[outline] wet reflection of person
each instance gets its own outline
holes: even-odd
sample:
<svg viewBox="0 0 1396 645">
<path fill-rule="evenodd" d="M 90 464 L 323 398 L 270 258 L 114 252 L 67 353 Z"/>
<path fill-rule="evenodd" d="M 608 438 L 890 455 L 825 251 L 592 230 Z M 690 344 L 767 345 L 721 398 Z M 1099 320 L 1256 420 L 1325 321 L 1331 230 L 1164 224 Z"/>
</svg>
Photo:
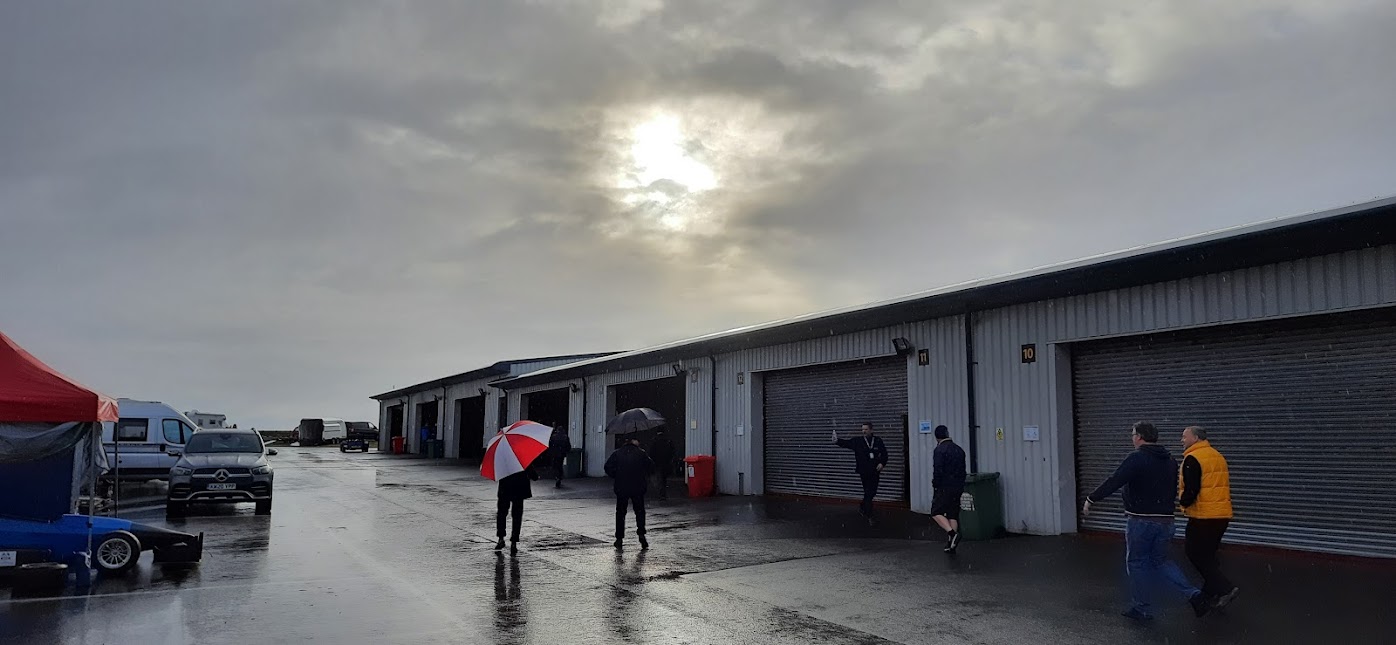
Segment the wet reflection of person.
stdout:
<svg viewBox="0 0 1396 645">
<path fill-rule="evenodd" d="M 643 585 L 645 581 L 642 575 L 642 569 L 647 553 L 643 550 L 631 560 L 628 567 L 621 551 L 617 551 L 614 560 L 614 571 L 615 581 L 611 586 L 612 601 L 611 610 L 606 614 L 612 623 L 610 630 L 617 640 L 627 642 L 631 641 L 638 621 L 632 606 L 633 602 L 639 595 L 636 590 L 631 590 L 631 585 Z"/>
<path fill-rule="evenodd" d="M 521 573 L 518 559 L 509 558 L 508 573 L 507 583 L 505 573 L 506 565 L 503 553 L 497 553 L 495 572 L 495 629 L 500 643 L 522 643 L 527 621 L 527 617 L 521 592 Z"/>
<path fill-rule="evenodd" d="M 506 517 L 512 516 L 511 553 L 517 553 L 517 544 L 520 538 L 520 534 L 524 500 L 531 498 L 531 482 L 540 479 L 538 474 L 531 466 L 523 471 L 500 479 L 498 483 L 497 533 L 498 541 L 494 549 L 501 551 L 504 547 Z"/>
</svg>

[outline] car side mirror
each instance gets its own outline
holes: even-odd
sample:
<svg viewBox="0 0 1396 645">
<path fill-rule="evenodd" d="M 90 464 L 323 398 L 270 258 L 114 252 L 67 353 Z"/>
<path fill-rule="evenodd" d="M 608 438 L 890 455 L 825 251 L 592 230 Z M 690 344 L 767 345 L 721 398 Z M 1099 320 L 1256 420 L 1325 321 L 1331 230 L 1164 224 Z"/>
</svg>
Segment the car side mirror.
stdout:
<svg viewBox="0 0 1396 645">
<path fill-rule="evenodd" d="M 269 456 L 275 456 L 278 454 L 277 450 L 269 448 L 265 453 Z"/>
</svg>

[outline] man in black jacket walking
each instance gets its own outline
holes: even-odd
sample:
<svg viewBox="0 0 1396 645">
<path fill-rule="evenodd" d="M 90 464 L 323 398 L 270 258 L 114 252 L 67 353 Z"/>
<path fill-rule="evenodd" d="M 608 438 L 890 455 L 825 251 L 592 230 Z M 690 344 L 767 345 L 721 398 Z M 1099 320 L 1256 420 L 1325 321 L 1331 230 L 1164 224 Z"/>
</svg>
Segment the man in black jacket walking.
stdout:
<svg viewBox="0 0 1396 645">
<path fill-rule="evenodd" d="M 551 465 L 555 475 L 555 488 L 563 488 L 562 481 L 564 477 L 564 470 L 565 460 L 572 447 L 565 424 L 554 424 L 549 444 L 549 453 Z"/>
<path fill-rule="evenodd" d="M 1178 465 L 1166 448 L 1157 445 L 1158 431 L 1151 423 L 1139 422 L 1133 425 L 1132 440 L 1135 450 L 1122 462 L 1113 475 L 1087 496 L 1082 508 L 1082 516 L 1089 516 L 1093 505 L 1104 500 L 1122 487 L 1126 517 L 1127 568 L 1133 606 L 1122 614 L 1140 622 L 1153 619 L 1149 593 L 1159 577 L 1187 598 L 1199 618 L 1211 609 L 1201 591 L 1192 585 L 1167 552 L 1174 533 L 1174 513 L 1177 488 Z"/>
<path fill-rule="evenodd" d="M 934 520 L 947 534 L 947 543 L 944 551 L 949 554 L 954 554 L 960 541 L 959 527 L 960 499 L 963 493 L 967 476 L 966 454 L 949 436 L 948 427 L 939 424 L 934 431 L 938 444 L 933 453 L 933 471 L 932 484 L 934 491 L 931 509 L 931 514 Z"/>
<path fill-rule="evenodd" d="M 863 498 L 859 511 L 867 520 L 870 525 L 875 525 L 876 521 L 873 516 L 873 501 L 878 491 L 881 472 L 888 462 L 888 452 L 884 442 L 880 437 L 875 436 L 872 423 L 862 423 L 861 428 L 862 436 L 857 438 L 839 439 L 837 429 L 832 432 L 833 443 L 843 448 L 853 450 L 855 457 L 855 471 L 860 477 L 863 490 Z"/>
<path fill-rule="evenodd" d="M 645 527 L 645 517 L 644 498 L 648 488 L 648 478 L 653 466 L 651 459 L 640 446 L 638 438 L 628 438 L 623 445 L 609 456 L 603 469 L 613 480 L 613 490 L 617 498 L 616 515 L 616 538 L 614 545 L 617 550 L 622 549 L 627 505 L 633 507 L 636 521 L 636 534 L 643 550 L 648 548 Z"/>
<path fill-rule="evenodd" d="M 497 535 L 498 539 L 495 549 L 502 550 L 505 545 L 506 518 L 512 515 L 511 553 L 517 553 L 517 544 L 520 538 L 520 534 L 524 500 L 531 498 L 531 482 L 539 479 L 538 473 L 531 466 L 522 471 L 498 480 Z"/>
<path fill-rule="evenodd" d="M 658 499 L 667 500 L 667 479 L 672 470 L 675 451 L 674 446 L 665 433 L 662 426 L 657 431 L 655 436 L 651 442 L 648 452 L 655 466 L 658 490 L 657 495 Z"/>
</svg>

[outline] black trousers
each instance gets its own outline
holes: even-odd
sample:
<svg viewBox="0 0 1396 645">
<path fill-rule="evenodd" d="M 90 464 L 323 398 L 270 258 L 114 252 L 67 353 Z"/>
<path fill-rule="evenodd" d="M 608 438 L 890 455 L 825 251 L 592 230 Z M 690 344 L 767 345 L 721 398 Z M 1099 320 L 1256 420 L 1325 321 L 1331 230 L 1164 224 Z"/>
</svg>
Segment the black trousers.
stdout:
<svg viewBox="0 0 1396 645">
<path fill-rule="evenodd" d="M 641 536 L 645 535 L 645 509 L 643 496 L 618 496 L 616 510 L 616 540 L 623 539 L 625 528 L 625 519 L 628 506 L 632 507 L 635 515 L 636 533 Z"/>
<path fill-rule="evenodd" d="M 860 477 L 862 481 L 863 493 L 863 499 L 860 505 L 860 512 L 867 516 L 871 516 L 873 512 L 873 500 L 877 494 L 880 481 L 880 473 L 874 471 L 870 473 L 860 473 Z"/>
<path fill-rule="evenodd" d="M 1221 570 L 1217 553 L 1226 530 L 1229 526 L 1229 519 L 1203 519 L 1189 518 L 1185 533 L 1185 551 L 1188 558 L 1204 580 L 1203 593 L 1209 597 L 1224 595 L 1232 590 L 1234 586 Z"/>
<path fill-rule="evenodd" d="M 658 466 L 657 475 L 658 497 L 661 499 L 667 499 L 667 480 L 671 471 L 665 463 Z"/>
<path fill-rule="evenodd" d="M 556 481 L 561 482 L 564 477 L 564 464 L 565 456 L 554 456 L 551 461 L 551 465 L 554 471 Z"/>
<path fill-rule="evenodd" d="M 505 538 L 506 518 L 512 514 L 512 527 L 511 542 L 519 542 L 524 500 L 515 500 L 499 499 L 497 509 L 497 536 L 501 539 Z"/>
</svg>

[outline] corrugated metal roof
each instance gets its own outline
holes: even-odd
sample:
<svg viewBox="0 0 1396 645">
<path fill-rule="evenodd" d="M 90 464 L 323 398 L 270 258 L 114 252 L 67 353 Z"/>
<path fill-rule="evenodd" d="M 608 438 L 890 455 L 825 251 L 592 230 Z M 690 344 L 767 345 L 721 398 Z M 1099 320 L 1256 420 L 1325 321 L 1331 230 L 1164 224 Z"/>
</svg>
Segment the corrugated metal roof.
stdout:
<svg viewBox="0 0 1396 645">
<path fill-rule="evenodd" d="M 533 363 L 548 363 L 567 360 L 583 361 L 613 355 L 617 352 L 598 353 L 519 359 L 500 361 L 489 366 L 397 389 L 369 397 L 376 400 L 395 398 L 424 390 L 428 390 L 495 376 L 506 377 L 518 366 Z"/>
<path fill-rule="evenodd" d="M 1396 242 L 1396 196 L 1340 208 L 1259 222 L 989 278 L 966 282 L 880 302 L 826 311 L 724 331 L 538 371 L 494 383 L 495 388 L 512 389 L 533 384 L 741 350 L 747 348 L 852 332 L 910 321 L 923 320 L 1084 293 L 1115 289 Z"/>
</svg>

